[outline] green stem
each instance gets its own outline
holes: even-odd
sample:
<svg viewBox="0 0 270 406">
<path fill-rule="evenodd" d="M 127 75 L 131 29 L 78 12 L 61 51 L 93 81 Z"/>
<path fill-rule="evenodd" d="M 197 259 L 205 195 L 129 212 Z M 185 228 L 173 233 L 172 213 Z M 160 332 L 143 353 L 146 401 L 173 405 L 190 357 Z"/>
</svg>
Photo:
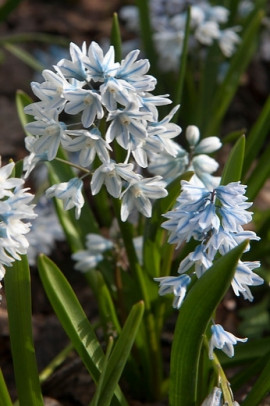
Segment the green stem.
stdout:
<svg viewBox="0 0 270 406">
<path fill-rule="evenodd" d="M 218 381 L 220 384 L 225 404 L 229 406 L 233 406 L 234 401 L 232 392 L 230 388 L 230 384 L 220 363 L 218 358 L 214 352 L 213 357 L 212 364 L 218 378 Z M 209 347 L 208 340 L 206 336 L 204 334 L 203 341 L 204 339 L 204 344 L 208 351 Z"/>
<path fill-rule="evenodd" d="M 39 376 L 40 378 L 40 382 L 42 383 L 48 379 L 52 374 L 55 370 L 58 367 L 65 361 L 67 357 L 74 348 L 73 344 L 69 343 L 50 363 L 46 366 L 40 374 Z"/>
<path fill-rule="evenodd" d="M 81 166 L 66 160 L 58 157 L 56 157 L 55 160 L 57 160 L 59 162 L 63 163 L 79 170 L 86 173 L 88 175 L 92 174 L 91 173 L 89 170 L 82 167 Z"/>
<path fill-rule="evenodd" d="M 146 368 L 151 372 L 152 377 L 149 377 L 151 386 L 149 389 L 152 393 L 153 398 L 159 399 L 161 394 L 162 370 L 162 366 L 160 344 L 158 337 L 154 315 L 152 311 L 151 301 L 148 292 L 142 268 L 139 263 L 133 242 L 133 232 L 132 225 L 127 222 L 122 222 L 120 216 L 120 201 L 116 199 L 113 199 L 113 205 L 121 232 L 129 261 L 130 268 L 132 273 L 136 278 L 141 292 L 142 298 L 145 304 L 145 319 L 148 342 L 148 350 L 150 357 L 151 365 Z"/>
</svg>

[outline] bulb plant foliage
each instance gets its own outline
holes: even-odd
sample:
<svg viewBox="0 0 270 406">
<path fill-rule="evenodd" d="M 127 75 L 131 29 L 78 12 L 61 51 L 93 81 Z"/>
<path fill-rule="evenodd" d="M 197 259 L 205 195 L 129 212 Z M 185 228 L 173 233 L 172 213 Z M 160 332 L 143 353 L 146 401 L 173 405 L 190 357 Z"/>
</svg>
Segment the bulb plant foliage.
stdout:
<svg viewBox="0 0 270 406">
<path fill-rule="evenodd" d="M 257 212 L 258 221 L 254 223 L 251 200 L 256 197 L 256 181 L 262 186 L 269 173 L 253 163 L 267 134 L 270 110 L 267 103 L 261 115 L 246 139 L 241 131 L 233 133 L 234 144 L 223 169 L 216 160 L 223 147 L 217 128 L 223 123 L 220 115 L 209 133 L 204 124 L 213 117 L 205 114 L 200 131 L 198 115 L 189 114 L 181 124 L 181 110 L 190 111 L 194 98 L 182 92 L 185 87 L 178 87 L 177 97 L 157 93 L 164 76 L 164 69 L 177 71 L 181 67 L 178 85 L 191 74 L 180 66 L 186 63 L 187 53 L 202 46 L 202 54 L 207 59 L 204 47 L 208 46 L 212 56 L 222 53 L 236 63 L 235 47 L 248 40 L 241 33 L 248 29 L 245 25 L 228 28 L 230 11 L 237 16 L 234 5 L 227 8 L 202 1 L 187 8 L 185 2 L 149 2 L 151 22 L 154 28 L 153 40 L 162 60 L 167 60 L 168 64 L 161 63 L 160 77 L 153 75 L 147 53 L 142 58 L 139 49 L 130 50 L 124 57 L 119 57 L 120 41 L 112 35 L 113 45 L 104 50 L 96 41 L 80 46 L 72 42 L 69 48 L 70 57 L 57 61 L 52 70 L 46 69 L 42 72 L 43 82 L 31 82 L 35 102 L 21 94 L 18 100 L 25 108 L 20 113 L 26 132 L 25 145 L 28 153 L 23 161 L 21 178 L 17 177 L 20 167 L 12 162 L 0 167 L 0 277 L 4 278 L 11 329 L 11 345 L 20 405 L 43 405 L 40 384 L 43 374 L 38 378 L 34 351 L 29 352 L 26 346 L 19 354 L 15 349 L 18 338 L 12 333 L 19 320 L 23 332 L 21 340 L 32 340 L 31 330 L 20 314 L 20 309 L 10 303 L 12 295 L 18 295 L 18 303 L 31 315 L 29 271 L 26 256 L 29 251 L 29 264 L 35 265 L 36 252 L 41 252 L 37 264 L 42 284 L 56 314 L 96 385 L 96 391 L 89 405 L 127 405 L 130 395 L 144 402 L 164 401 L 171 406 L 237 405 L 234 392 L 257 372 L 256 361 L 263 371 L 249 394 L 245 394 L 243 405 L 258 405 L 270 389 L 268 379 L 270 362 L 267 337 L 259 337 L 264 346 L 237 332 L 237 325 L 222 325 L 219 309 L 225 295 L 252 303 L 257 291 L 266 292 L 264 279 L 268 280 L 266 247 L 268 239 L 266 228 L 269 223 L 269 215 L 263 220 Z M 82 273 L 94 294 L 99 310 L 99 324 L 103 332 L 100 342 L 91 323 L 87 318 L 63 272 L 48 257 L 54 240 L 63 240 L 65 236 L 71 252 L 71 268 Z M 49 184 L 46 180 L 41 187 L 43 196 L 35 207 L 34 196 L 23 186 L 27 178 L 38 172 L 46 162 Z M 174 333 L 170 341 L 170 374 L 164 362 L 164 337 L 168 320 L 174 320 Z M 261 2 L 249 10 L 251 25 L 249 35 L 255 36 Z M 0 375 L 0 393 L 8 406 L 12 404 L 4 379 Z M 230 383 L 226 375 L 226 368 L 238 364 L 239 370 Z M 187 34 L 189 39 L 175 54 L 168 41 L 180 40 L 183 45 Z M 200 111 L 201 98 L 193 107 L 199 114 L 210 113 L 205 107 Z M 229 80 L 236 91 L 235 77 L 224 78 L 224 92 Z M 49 204 L 53 199 L 62 232 Z M 28 281 L 27 301 L 19 292 L 26 287 L 23 278 Z M 22 363 L 28 364 L 29 377 L 21 373 Z M 135 9 L 124 9 L 121 14 L 128 19 Z M 241 367 L 251 360 L 254 364 L 244 372 Z M 204 91 L 209 76 L 201 75 Z M 244 60 L 235 76 L 246 68 Z M 138 11 L 143 10 L 145 5 L 138 1 Z M 260 246 L 262 255 L 257 257 L 256 246 Z M 136 9 L 137 23 L 142 18 Z M 35 203 L 42 192 L 37 190 Z M 114 29 L 119 28 L 115 18 Z"/>
</svg>

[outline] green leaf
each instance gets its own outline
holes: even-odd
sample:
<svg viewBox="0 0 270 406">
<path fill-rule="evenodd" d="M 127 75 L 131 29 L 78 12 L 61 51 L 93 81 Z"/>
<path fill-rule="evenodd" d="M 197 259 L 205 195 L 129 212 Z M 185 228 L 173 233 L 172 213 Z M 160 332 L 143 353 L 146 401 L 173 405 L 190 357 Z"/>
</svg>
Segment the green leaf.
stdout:
<svg viewBox="0 0 270 406">
<path fill-rule="evenodd" d="M 32 324 L 31 293 L 30 274 L 26 255 L 22 256 L 22 260 L 14 262 L 11 268 L 8 269 L 5 275 L 5 290 L 7 302 L 10 336 L 11 348 L 15 377 L 16 385 L 20 406 L 43 406 L 43 402 L 40 385 L 32 334 Z"/>
<path fill-rule="evenodd" d="M 153 40 L 153 33 L 152 33 L 150 16 L 149 7 L 149 0 L 136 0 L 136 4 L 139 12 L 140 24 L 140 31 L 143 45 L 145 53 L 150 62 L 151 66 L 151 70 L 155 77 L 157 75 L 157 56 L 154 45 Z"/>
<path fill-rule="evenodd" d="M 249 200 L 253 201 L 256 197 L 260 191 L 268 177 L 270 176 L 270 162 L 269 158 L 270 154 L 270 144 L 264 151 L 260 157 L 259 158 L 256 166 L 247 181 L 248 188 L 247 189 L 247 195 L 249 199 Z"/>
<path fill-rule="evenodd" d="M 24 111 L 24 108 L 28 105 L 34 101 L 24 92 L 20 90 L 19 89 L 16 93 L 16 104 L 18 116 L 20 120 L 20 122 L 23 128 L 24 129 L 26 124 L 32 121 L 33 119 L 30 115 L 26 115 Z M 27 136 L 32 136 L 31 134 L 24 130 Z"/>
<path fill-rule="evenodd" d="M 85 274 L 85 276 L 93 292 L 98 303 L 98 307 L 102 323 L 105 332 L 108 328 L 109 325 L 111 329 L 113 328 L 118 335 L 121 331 L 121 328 L 116 311 L 110 292 L 102 274 L 100 271 L 93 269 Z"/>
<path fill-rule="evenodd" d="M 4 43 L 4 48 L 34 70 L 40 72 L 44 69 L 44 66 L 35 58 L 29 53 L 16 45 L 9 43 Z"/>
<path fill-rule="evenodd" d="M 242 403 L 242 406 L 250 406 L 259 405 L 260 403 L 264 398 L 270 390 L 270 351 L 267 356 L 263 359 L 265 360 L 264 368 L 246 398 Z"/>
<path fill-rule="evenodd" d="M 196 405 L 197 399 L 197 393 L 198 365 L 203 336 L 214 312 L 230 285 L 238 261 L 248 242 L 244 242 L 216 261 L 194 285 L 186 297 L 180 310 L 175 330 L 171 356 L 170 392 L 169 394 L 171 406 L 179 405 L 192 406 Z"/>
<path fill-rule="evenodd" d="M 100 388 L 98 387 L 98 397 L 94 397 L 93 401 L 93 405 L 109 406 L 117 384 L 120 378 L 128 358 L 136 336 L 140 323 L 141 323 L 144 311 L 144 302 L 140 302 L 133 306 L 131 312 L 130 312 L 122 331 L 108 359 L 106 367 L 102 372 L 102 378 L 100 382 Z"/>
<path fill-rule="evenodd" d="M 12 402 L 6 385 L 2 372 L 1 368 L 0 371 L 0 406 L 12 406 Z"/>
<path fill-rule="evenodd" d="M 59 269 L 50 259 L 41 254 L 38 261 L 38 269 L 40 277 L 46 293 L 55 312 L 60 322 L 87 369 L 96 383 L 98 381 L 104 360 L 104 353 L 98 341 L 93 328 L 87 318 L 74 292 L 65 277 Z M 118 405 L 128 405 L 118 387 L 116 390 L 113 404 Z"/>
<path fill-rule="evenodd" d="M 242 169 L 244 159 L 245 149 L 245 137 L 244 135 L 239 138 L 239 139 L 231 151 L 224 168 L 221 180 L 221 185 L 225 185 L 231 182 L 238 181 L 241 179 Z"/>
<path fill-rule="evenodd" d="M 180 62 L 180 66 L 179 73 L 176 85 L 176 90 L 174 99 L 174 103 L 176 104 L 180 104 L 182 100 L 182 96 L 184 83 L 184 80 L 186 72 L 186 68 L 188 52 L 188 44 L 190 28 L 190 23 L 191 7 L 188 7 L 187 14 L 185 29 L 183 46 L 181 54 Z M 179 108 L 178 110 L 175 114 L 173 120 L 173 122 L 177 123 L 178 122 L 179 112 Z"/>
<path fill-rule="evenodd" d="M 268 135 L 269 135 L 270 123 L 270 96 L 266 101 L 262 111 L 260 115 L 247 137 L 245 157 L 243 171 L 243 175 L 246 175 L 256 157 L 263 146 Z"/>
<path fill-rule="evenodd" d="M 241 42 L 237 48 L 237 50 L 231 60 L 229 68 L 227 73 L 213 100 L 212 105 L 213 107 L 211 116 L 209 118 L 209 124 L 203 136 L 211 136 L 216 133 L 232 99 L 238 87 L 241 76 L 246 69 L 253 55 L 256 48 L 256 37 L 264 14 L 262 10 L 259 10 L 254 13 L 251 20 L 246 25 Z"/>
<path fill-rule="evenodd" d="M 120 62 L 122 58 L 122 45 L 120 29 L 118 17 L 117 13 L 114 13 L 113 16 L 111 34 L 111 43 L 114 47 L 115 51 L 115 61 L 116 61 Z"/>
</svg>

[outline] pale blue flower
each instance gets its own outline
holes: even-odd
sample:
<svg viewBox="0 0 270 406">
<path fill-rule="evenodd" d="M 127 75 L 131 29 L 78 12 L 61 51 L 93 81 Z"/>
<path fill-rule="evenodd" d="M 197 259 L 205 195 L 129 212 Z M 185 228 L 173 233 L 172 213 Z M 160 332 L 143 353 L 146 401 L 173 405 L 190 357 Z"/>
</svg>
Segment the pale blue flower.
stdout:
<svg viewBox="0 0 270 406">
<path fill-rule="evenodd" d="M 210 190 L 219 185 L 220 181 L 220 177 L 213 176 L 212 173 L 218 169 L 219 164 L 212 158 L 206 155 L 215 151 L 220 148 L 222 144 L 217 137 L 209 137 L 204 139 L 199 142 L 200 136 L 199 128 L 193 125 L 187 126 L 185 135 L 189 145 L 189 152 L 175 143 L 174 140 L 169 138 L 171 134 L 173 138 L 181 131 L 180 126 L 178 129 L 168 122 L 177 109 L 177 105 L 168 116 L 159 123 L 149 123 L 149 134 L 152 134 L 153 130 L 160 124 L 161 132 L 161 136 L 156 135 L 159 139 L 160 143 L 163 148 L 158 154 L 153 154 L 150 162 L 149 169 L 151 172 L 163 176 L 169 181 L 187 171 L 194 171 L 194 181 L 199 187 L 204 185 Z M 164 125 L 166 129 L 163 129 Z"/>
<path fill-rule="evenodd" d="M 0 200 L 0 214 L 0 281 L 4 277 L 5 271 L 5 267 L 10 267 L 15 260 L 21 260 L 20 255 L 26 254 L 29 246 L 29 244 L 25 235 L 30 232 L 31 224 L 30 220 L 33 220 L 36 216 L 34 209 L 35 205 L 31 203 L 34 197 L 28 190 L 28 188 L 22 189 L 24 182 L 21 178 L 17 180 L 11 177 L 14 166 L 14 162 L 0 168 Z"/>
<path fill-rule="evenodd" d="M 238 27 L 234 27 L 232 28 L 224 29 L 224 30 L 220 32 L 220 35 L 218 40 L 219 46 L 222 52 L 226 57 L 230 57 L 235 53 L 236 47 L 241 41 L 241 40 L 240 36 L 235 32 L 238 31 L 242 28 Z"/>
<path fill-rule="evenodd" d="M 169 181 L 179 176 L 185 172 L 188 166 L 189 161 L 188 154 L 178 143 L 174 143 L 176 154 L 176 156 L 172 158 L 170 154 L 163 152 L 159 154 L 153 154 L 149 165 L 148 166 L 149 171 L 154 174 L 163 176 L 163 178 Z"/>
<path fill-rule="evenodd" d="M 91 165 L 97 154 L 102 163 L 110 162 L 110 157 L 109 152 L 111 149 L 110 145 L 103 139 L 101 134 L 97 127 L 89 130 L 82 130 L 66 131 L 65 138 L 63 138 L 62 143 L 63 147 L 68 151 L 79 152 L 79 162 L 83 167 L 87 167 Z M 73 138 L 69 137 L 70 134 Z"/>
<path fill-rule="evenodd" d="M 39 107 L 37 105 L 33 112 L 38 119 L 35 121 L 28 123 L 25 127 L 27 131 L 36 136 L 35 140 L 31 146 L 33 152 L 37 155 L 46 154 L 49 161 L 53 160 L 56 156 L 60 145 L 63 134 L 65 130 L 65 125 L 61 122 L 58 121 L 58 113 L 57 109 L 45 111 Z M 29 110 L 26 108 L 25 110 L 27 114 L 29 114 Z"/>
<path fill-rule="evenodd" d="M 118 110 L 111 112 L 108 116 L 108 121 L 112 121 L 106 132 L 106 141 L 110 143 L 115 139 L 116 139 L 120 146 L 127 150 L 133 150 L 146 138 L 147 134 L 147 120 L 151 120 L 152 118 L 150 115 L 139 111 L 133 104 L 129 104 L 124 110 Z"/>
<path fill-rule="evenodd" d="M 235 337 L 232 333 L 225 331 L 221 325 L 217 324 L 213 325 L 212 324 L 211 330 L 212 334 L 211 339 L 209 345 L 209 358 L 213 360 L 213 354 L 214 348 L 221 349 L 224 353 L 230 357 L 234 357 L 234 345 L 237 344 L 237 341 L 243 342 L 247 342 L 247 338 L 243 338 L 243 339 Z"/>
<path fill-rule="evenodd" d="M 57 64 L 63 75 L 67 78 L 74 78 L 80 81 L 84 81 L 87 80 L 87 74 L 86 69 L 83 62 L 86 56 L 86 43 L 84 42 L 82 47 L 82 51 L 76 44 L 70 42 L 70 49 L 71 61 L 66 59 L 61 59 Z"/>
<path fill-rule="evenodd" d="M 138 56 L 140 52 L 139 50 L 133 50 L 121 61 L 120 66 L 117 70 L 116 74 L 116 78 L 122 79 L 131 84 L 136 92 L 147 92 L 151 91 L 155 88 L 157 80 L 151 75 L 146 75 L 150 67 L 150 63 L 149 63 L 148 59 L 143 59 L 137 60 Z"/>
<path fill-rule="evenodd" d="M 27 253 L 28 261 L 30 265 L 36 265 L 36 261 L 38 254 L 43 253 L 49 255 L 52 251 L 55 246 L 56 241 L 61 241 L 65 239 L 65 236 L 54 209 L 52 202 L 49 200 L 47 200 L 44 195 L 38 202 L 35 208 L 37 216 L 32 222 L 32 226 L 30 231 L 27 236 L 27 239 L 29 243 L 29 247 Z"/>
<path fill-rule="evenodd" d="M 126 221 L 128 217 L 135 208 L 140 212 L 147 217 L 151 217 L 152 211 L 152 204 L 150 199 L 158 199 L 167 196 L 168 192 L 165 188 L 165 183 L 160 176 L 156 176 L 152 178 L 143 178 L 131 181 L 128 186 L 126 190 L 122 193 L 121 217 L 122 221 Z"/>
<path fill-rule="evenodd" d="M 199 142 L 198 143 L 199 139 L 198 137 L 198 141 L 193 144 L 189 144 L 194 146 L 194 154 L 208 154 L 216 151 L 222 147 L 222 144 L 219 138 L 218 137 L 210 136 L 212 137 L 207 137 L 203 139 Z M 186 139 L 187 137 L 187 133 L 188 129 L 187 127 L 186 134 Z M 191 126 L 194 127 L 196 126 Z"/>
<path fill-rule="evenodd" d="M 100 86 L 100 90 L 101 98 L 103 104 L 109 111 L 113 111 L 117 109 L 118 103 L 123 106 L 127 106 L 132 101 L 138 105 L 137 97 L 134 97 L 134 90 L 132 86 L 128 86 L 128 84 L 125 80 L 117 79 L 114 77 L 108 77 L 104 83 Z"/>
<path fill-rule="evenodd" d="M 62 111 L 66 102 L 63 96 L 64 91 L 73 88 L 72 84 L 69 83 L 63 75 L 61 71 L 55 66 L 56 73 L 47 69 L 42 72 L 42 76 L 44 77 L 45 81 L 41 83 L 36 82 L 32 82 L 31 87 L 34 94 L 41 100 L 38 104 L 46 110 L 51 109 L 57 109 L 58 112 Z M 32 114 L 29 110 L 29 106 L 28 105 L 25 110 L 28 114 Z M 32 106 L 36 104 L 37 103 L 33 103 Z"/>
<path fill-rule="evenodd" d="M 243 262 L 239 260 L 237 266 L 233 279 L 231 284 L 235 294 L 238 296 L 242 294 L 244 298 L 250 300 L 248 301 L 253 301 L 253 296 L 248 286 L 257 286 L 263 284 L 264 280 L 258 275 L 251 271 L 254 269 L 260 267 L 260 261 L 245 261 Z"/>
<path fill-rule="evenodd" d="M 23 180 L 22 180 L 18 178 L 10 178 L 10 177 L 15 166 L 15 162 L 12 162 L 8 164 L 1 167 L 0 168 L 0 199 L 7 196 L 12 196 L 13 194 L 13 188 L 20 186 L 23 184 Z"/>
<path fill-rule="evenodd" d="M 133 164 L 118 164 L 113 161 L 107 162 L 109 163 L 104 163 L 96 169 L 92 177 L 91 184 L 91 190 L 93 195 L 96 195 L 100 190 L 103 184 L 105 185 L 109 194 L 116 198 L 120 196 L 122 189 L 123 179 L 127 181 L 134 181 L 139 180 L 139 176 L 133 170 L 134 167 Z"/>
<path fill-rule="evenodd" d="M 191 125 L 187 126 L 185 134 L 187 140 L 191 148 L 198 144 L 200 137 L 200 132 L 198 127 L 194 125 Z"/>
<path fill-rule="evenodd" d="M 109 240 L 98 234 L 91 233 L 86 236 L 86 250 L 81 250 L 77 252 L 72 255 L 72 259 L 76 262 L 75 269 L 82 272 L 86 272 L 93 268 L 95 268 L 104 258 L 102 254 L 106 251 L 113 248 L 113 243 Z"/>
<path fill-rule="evenodd" d="M 194 269 L 197 276 L 199 278 L 203 275 L 206 270 L 210 268 L 213 264 L 213 257 L 210 256 L 202 243 L 195 248 L 194 252 L 190 252 L 180 263 L 178 270 L 180 274 L 187 272 L 193 265 L 195 269 Z"/>
<path fill-rule="evenodd" d="M 181 181 L 182 191 L 173 210 L 164 215 L 169 219 L 161 225 L 169 231 L 168 243 L 175 244 L 178 248 L 184 241 L 188 242 L 192 238 L 201 243 L 195 248 L 194 252 L 190 252 L 180 263 L 178 273 L 185 273 L 194 266 L 195 272 L 198 278 L 212 266 L 215 257 L 217 253 L 224 255 L 241 243 L 246 240 L 259 240 L 255 233 L 251 231 L 244 230 L 242 226 L 248 223 L 252 217 L 252 213 L 245 210 L 251 206 L 244 194 L 246 187 L 238 182 L 233 182 L 226 185 L 219 186 L 212 191 L 208 190 L 204 187 L 197 186 L 192 178 L 190 182 L 186 181 Z M 232 283 L 232 288 L 237 296 L 241 293 L 245 299 L 254 300 L 249 287 L 259 285 L 263 283 L 263 279 L 251 271 L 260 266 L 259 262 L 243 262 L 239 261 L 235 273 Z M 250 247 L 248 245 L 244 251 L 248 251 Z"/>
<path fill-rule="evenodd" d="M 101 97 L 98 92 L 86 89 L 82 89 L 78 88 L 78 89 L 66 91 L 65 96 L 67 103 L 65 106 L 65 112 L 68 114 L 75 115 L 82 111 L 81 120 L 82 124 L 85 128 L 89 128 L 92 125 L 96 118 L 101 119 L 104 114 L 103 108 L 101 102 Z"/>
<path fill-rule="evenodd" d="M 212 391 L 203 402 L 201 405 L 202 406 L 222 406 L 223 402 L 222 401 L 222 392 L 220 388 L 216 387 L 214 387 Z"/>
<path fill-rule="evenodd" d="M 80 217 L 81 209 L 84 204 L 84 198 L 82 194 L 82 190 L 83 184 L 82 180 L 77 178 L 73 178 L 67 182 L 62 183 L 54 185 L 47 189 L 46 194 L 48 198 L 56 197 L 63 200 L 63 204 L 64 210 L 68 210 L 75 207 L 75 215 L 77 219 Z"/>
<path fill-rule="evenodd" d="M 182 131 L 181 127 L 174 123 L 170 122 L 172 118 L 178 109 L 179 105 L 174 107 L 170 113 L 159 122 L 150 122 L 148 128 L 148 132 L 150 136 L 154 136 L 158 139 L 163 150 L 174 157 L 177 155 L 177 151 L 175 147 L 175 143 L 171 139 L 178 136 Z"/>
<path fill-rule="evenodd" d="M 188 275 L 184 274 L 179 276 L 173 277 L 174 276 L 168 277 L 162 277 L 154 278 L 154 280 L 160 283 L 159 291 L 159 295 L 165 295 L 171 293 L 173 293 L 175 297 L 173 303 L 173 307 L 179 309 L 181 306 L 186 295 L 187 288 L 191 281 L 191 279 Z"/>
<path fill-rule="evenodd" d="M 117 70 L 120 64 L 115 62 L 115 56 L 114 47 L 110 46 L 109 50 L 105 54 L 100 46 L 96 42 L 92 41 L 89 47 L 88 52 L 88 58 L 85 58 L 84 63 L 92 80 L 96 82 L 104 82 L 105 79 L 110 76 L 115 76 Z"/>
</svg>

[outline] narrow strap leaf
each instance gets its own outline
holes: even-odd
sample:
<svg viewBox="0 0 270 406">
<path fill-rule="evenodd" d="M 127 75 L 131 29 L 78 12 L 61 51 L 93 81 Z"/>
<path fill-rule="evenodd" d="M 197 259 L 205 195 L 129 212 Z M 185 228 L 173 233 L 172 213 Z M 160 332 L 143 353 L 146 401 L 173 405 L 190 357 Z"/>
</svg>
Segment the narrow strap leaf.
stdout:
<svg viewBox="0 0 270 406">
<path fill-rule="evenodd" d="M 119 22 L 117 13 L 115 13 L 114 12 L 112 21 L 111 38 L 111 43 L 114 47 L 115 51 L 115 60 L 119 62 L 121 61 L 122 57 L 122 49 L 121 36 Z"/>
<path fill-rule="evenodd" d="M 243 175 L 247 175 L 246 174 L 265 142 L 265 140 L 269 133 L 270 123 L 269 117 L 270 115 L 270 96 L 268 98 L 259 117 L 254 125 L 251 130 L 247 137 L 245 157 L 244 165 L 243 170 Z"/>
<path fill-rule="evenodd" d="M 244 161 L 245 145 L 245 137 L 244 135 L 239 138 L 239 139 L 231 151 L 228 159 L 224 168 L 221 180 L 221 185 L 225 185 L 231 182 L 238 181 L 241 179 L 243 162 Z"/>
<path fill-rule="evenodd" d="M 192 406 L 196 405 L 197 393 L 197 383 L 198 365 L 203 336 L 214 311 L 229 287 L 238 261 L 247 244 L 248 243 L 244 242 L 237 247 L 215 262 L 215 263 L 194 285 L 188 294 L 180 310 L 175 330 L 171 356 L 171 376 L 169 397 L 171 406 L 179 405 Z"/>
<path fill-rule="evenodd" d="M 183 91 L 184 81 L 186 70 L 188 51 L 188 44 L 190 28 L 191 7 L 189 6 L 187 11 L 187 15 L 185 29 L 183 46 L 180 61 L 180 66 L 178 78 L 176 85 L 176 91 L 174 99 L 174 103 L 176 104 L 180 104 L 182 100 L 182 95 Z M 180 110 L 178 109 L 174 116 L 173 121 L 177 124 L 178 120 Z"/>
<path fill-rule="evenodd" d="M 270 390 L 270 352 L 269 352 L 267 357 L 265 357 L 265 366 L 257 380 L 253 386 L 250 392 L 242 403 L 242 406 L 250 406 L 259 405 L 260 403 L 264 398 Z"/>
<path fill-rule="evenodd" d="M 247 190 L 247 195 L 250 200 L 254 200 L 260 191 L 269 175 L 270 175 L 270 162 L 269 158 L 270 154 L 270 145 L 269 145 L 262 154 L 259 158 L 259 159 L 256 166 L 251 175 L 248 179 L 247 182 L 248 187 Z"/>
<path fill-rule="evenodd" d="M 5 290 L 6 294 L 9 323 L 11 347 L 16 385 L 20 406 L 43 406 L 43 401 L 41 391 L 33 341 L 32 330 L 32 320 L 30 274 L 26 255 L 22 256 L 22 260 L 14 262 L 13 266 L 7 270 L 5 277 Z"/>
<path fill-rule="evenodd" d="M 93 405 L 109 406 L 114 392 L 128 358 L 140 324 L 141 323 L 144 311 L 144 302 L 140 302 L 133 306 L 120 335 L 118 338 L 109 358 L 106 367 L 102 372 L 102 378 L 100 382 L 101 389 L 98 387 L 99 398 L 93 400 Z"/>
<path fill-rule="evenodd" d="M 11 406 L 13 405 L 7 388 L 2 371 L 0 368 L 0 406 Z"/>
<path fill-rule="evenodd" d="M 41 255 L 38 261 L 38 268 L 41 280 L 47 295 L 54 310 L 59 320 L 87 369 L 96 383 L 98 381 L 104 360 L 104 353 L 98 341 L 93 328 L 87 318 L 72 288 L 60 270 L 50 259 L 43 255 Z M 121 391 L 118 387 L 116 390 L 113 405 L 128 406 Z"/>
<path fill-rule="evenodd" d="M 41 72 L 44 68 L 44 66 L 35 58 L 29 53 L 23 49 L 16 45 L 8 43 L 4 44 L 5 49 L 11 53 L 27 65 L 36 71 Z"/>
</svg>

